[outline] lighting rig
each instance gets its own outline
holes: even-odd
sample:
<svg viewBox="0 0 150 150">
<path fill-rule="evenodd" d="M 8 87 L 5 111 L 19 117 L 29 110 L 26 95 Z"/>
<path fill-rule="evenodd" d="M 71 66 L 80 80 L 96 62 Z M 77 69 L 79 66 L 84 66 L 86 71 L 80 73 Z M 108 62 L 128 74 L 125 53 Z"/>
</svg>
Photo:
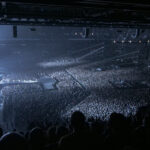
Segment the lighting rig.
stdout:
<svg viewBox="0 0 150 150">
<path fill-rule="evenodd" d="M 28 0 L 2 0 L 0 3 L 0 24 L 5 25 L 3 24 L 20 25 L 51 25 L 57 26 L 61 25 L 66 26 L 71 26 L 94 27 L 115 27 L 122 28 L 120 27 L 131 28 L 150 28 L 150 3 L 144 4 L 138 3 L 138 4 L 128 1 L 124 2 L 120 0 L 121 1 L 103 0 L 73 0 L 69 1 L 51 0 L 38 0 L 34 1 Z"/>
<path fill-rule="evenodd" d="M 141 40 L 134 41 L 130 40 L 126 41 L 124 40 L 120 41 L 115 40 L 111 41 L 115 44 L 142 44 L 140 43 L 145 44 L 149 44 L 150 42 L 150 40 L 145 40 L 147 41 Z"/>
</svg>

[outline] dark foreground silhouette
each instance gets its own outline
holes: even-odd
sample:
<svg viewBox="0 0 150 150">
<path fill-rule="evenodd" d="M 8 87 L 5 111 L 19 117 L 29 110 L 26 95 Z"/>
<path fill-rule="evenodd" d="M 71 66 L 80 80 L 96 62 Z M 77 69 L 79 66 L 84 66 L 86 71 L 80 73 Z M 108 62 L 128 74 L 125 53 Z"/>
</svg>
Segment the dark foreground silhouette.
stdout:
<svg viewBox="0 0 150 150">
<path fill-rule="evenodd" d="M 15 131 L 4 133 L 2 129 L 0 129 L 0 150 L 71 150 L 88 149 L 92 150 L 96 149 L 105 150 L 139 150 L 150 149 L 150 111 L 149 106 L 145 106 L 138 109 L 137 113 L 133 117 L 133 115 L 126 117 L 121 114 L 116 113 L 112 113 L 108 121 L 103 121 L 100 119 L 86 118 L 82 112 L 77 111 L 73 113 L 69 121 L 60 125 L 55 125 L 51 124 L 46 128 L 38 127 L 34 127 L 30 130 L 25 133 L 19 131 Z"/>
</svg>

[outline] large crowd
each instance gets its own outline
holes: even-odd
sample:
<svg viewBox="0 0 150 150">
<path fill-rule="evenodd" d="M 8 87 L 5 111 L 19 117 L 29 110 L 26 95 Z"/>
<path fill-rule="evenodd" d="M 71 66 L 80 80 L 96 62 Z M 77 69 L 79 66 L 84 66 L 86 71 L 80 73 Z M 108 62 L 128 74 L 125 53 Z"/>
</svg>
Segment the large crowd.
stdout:
<svg viewBox="0 0 150 150">
<path fill-rule="evenodd" d="M 79 111 L 75 111 L 67 122 L 57 126 L 57 124 L 52 124 L 52 123 L 48 126 L 44 128 L 37 126 L 36 125 L 26 132 L 16 131 L 16 129 L 10 132 L 4 133 L 2 129 L 0 129 L 0 149 L 3 150 L 57 150 L 86 149 L 117 150 L 141 150 L 150 148 L 150 115 L 149 106 L 145 106 L 138 109 L 136 115 L 131 115 L 127 117 L 119 113 L 112 113 L 108 121 L 103 121 L 100 119 L 86 118 L 83 113 Z"/>
<path fill-rule="evenodd" d="M 107 85 L 107 87 L 101 87 L 101 86 L 98 80 L 98 76 L 93 82 L 94 77 L 88 81 L 85 81 L 88 83 L 83 85 L 88 85 L 86 90 L 84 90 L 69 76 L 63 72 L 56 76 L 60 81 L 58 85 L 58 90 L 50 91 L 42 91 L 40 86 L 36 84 L 26 85 L 9 86 L 2 89 L 0 98 L 2 102 L 2 111 L 3 119 L 5 130 L 9 130 L 15 128 L 18 130 L 25 130 L 30 123 L 35 122 L 42 123 L 46 124 L 52 121 L 56 122 L 60 120 L 64 117 L 69 117 L 75 111 L 79 110 L 83 112 L 86 117 L 92 116 L 95 117 L 99 117 L 104 120 L 109 118 L 110 114 L 114 112 L 121 113 L 126 116 L 131 113 L 135 114 L 138 107 L 144 106 L 148 104 L 150 98 L 149 89 L 127 89 L 119 90 Z M 110 72 L 110 77 L 107 75 L 105 78 L 106 72 L 102 77 L 106 84 L 107 78 L 112 79 L 112 75 Z M 126 73 L 121 76 L 126 76 L 130 79 L 131 77 Z M 27 75 L 26 78 L 27 80 L 31 75 Z M 19 80 L 22 76 L 23 79 L 23 75 L 21 74 Z M 80 81 L 84 81 L 81 79 L 77 79 Z M 83 74 L 82 72 L 78 74 Z M 100 78 L 101 81 L 101 75 Z"/>
<path fill-rule="evenodd" d="M 142 150 L 150 147 L 150 110 L 150 106 L 143 106 L 149 103 L 149 89 L 127 90 L 117 90 L 110 87 L 97 87 L 87 83 L 89 86 L 86 91 L 83 90 L 72 81 L 72 82 L 64 75 L 60 74 L 64 81 L 58 86 L 62 87 L 57 91 L 43 92 L 38 85 L 21 86 L 6 87 L 1 92 L 3 116 L 3 122 L 2 129 L 0 129 L 0 150 L 8 150 L 12 149 L 17 150 L 53 150 L 82 149 L 123 150 Z M 62 117 L 60 122 L 58 122 L 57 116 Z M 70 86 L 66 86 L 68 81 Z M 61 112 L 66 115 L 61 115 Z M 28 125 L 28 131 L 23 130 L 27 129 Z M 65 76 L 67 79 L 64 80 Z"/>
</svg>

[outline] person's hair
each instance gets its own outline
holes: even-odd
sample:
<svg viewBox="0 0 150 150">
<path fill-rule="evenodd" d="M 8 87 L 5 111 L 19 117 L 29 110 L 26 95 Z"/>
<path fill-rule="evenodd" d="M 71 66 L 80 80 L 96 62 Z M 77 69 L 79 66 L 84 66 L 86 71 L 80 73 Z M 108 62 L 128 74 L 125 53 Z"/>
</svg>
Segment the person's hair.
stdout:
<svg viewBox="0 0 150 150">
<path fill-rule="evenodd" d="M 77 111 L 73 113 L 71 117 L 71 126 L 76 130 L 81 129 L 85 124 L 85 117 L 83 113 L 79 111 Z"/>
<path fill-rule="evenodd" d="M 13 132 L 5 134 L 0 138 L 0 145 L 1 149 L 8 150 L 14 150 L 12 149 L 17 150 L 26 150 L 27 148 L 27 143 L 25 139 L 21 134 Z"/>
</svg>

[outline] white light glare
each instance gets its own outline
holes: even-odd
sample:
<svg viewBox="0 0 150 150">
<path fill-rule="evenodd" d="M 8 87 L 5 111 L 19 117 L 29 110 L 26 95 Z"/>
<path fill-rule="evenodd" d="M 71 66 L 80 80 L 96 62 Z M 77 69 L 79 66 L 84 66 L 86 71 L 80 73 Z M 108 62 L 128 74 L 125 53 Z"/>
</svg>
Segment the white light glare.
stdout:
<svg viewBox="0 0 150 150">
<path fill-rule="evenodd" d="M 113 43 L 116 43 L 116 40 L 114 40 Z"/>
</svg>

